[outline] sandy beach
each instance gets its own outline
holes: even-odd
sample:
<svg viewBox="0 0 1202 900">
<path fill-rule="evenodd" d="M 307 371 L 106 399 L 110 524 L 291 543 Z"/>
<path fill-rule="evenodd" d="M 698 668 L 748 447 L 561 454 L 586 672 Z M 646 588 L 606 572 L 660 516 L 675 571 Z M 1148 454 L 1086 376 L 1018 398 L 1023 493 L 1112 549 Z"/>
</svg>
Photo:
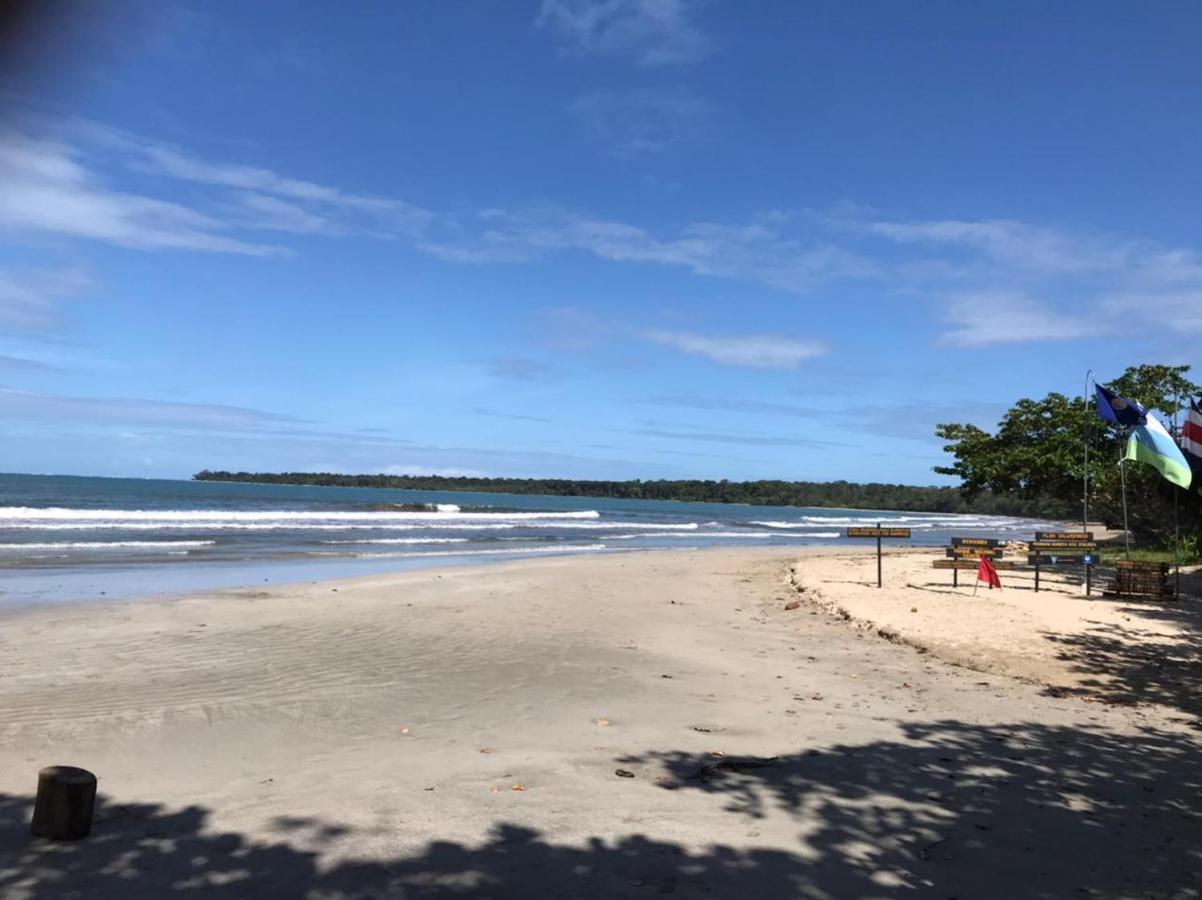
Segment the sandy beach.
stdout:
<svg viewBox="0 0 1202 900">
<path fill-rule="evenodd" d="M 1196 604 L 1141 606 L 1080 598 L 1070 587 L 1033 594 L 1015 579 L 1001 592 L 952 591 L 949 572 L 931 570 L 932 552 L 890 554 L 884 591 L 869 585 L 876 561 L 862 552 L 793 549 L 668 551 L 547 559 L 153 600 L 66 605 L 0 612 L 0 895 L 6 898 L 187 896 L 344 898 L 489 897 L 1195 897 L 1202 852 L 1202 793 Z M 27 824 L 38 767 L 59 762 L 97 772 L 102 796 L 92 837 L 74 846 L 29 841 Z"/>
</svg>

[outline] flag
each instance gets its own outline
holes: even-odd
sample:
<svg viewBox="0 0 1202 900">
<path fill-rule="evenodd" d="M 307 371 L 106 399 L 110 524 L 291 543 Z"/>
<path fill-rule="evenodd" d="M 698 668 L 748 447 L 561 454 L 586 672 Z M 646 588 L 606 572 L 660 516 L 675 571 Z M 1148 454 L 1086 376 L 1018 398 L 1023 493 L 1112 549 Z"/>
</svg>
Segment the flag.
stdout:
<svg viewBox="0 0 1202 900">
<path fill-rule="evenodd" d="M 1100 385 L 1095 385 L 1097 404 L 1097 413 L 1101 419 L 1120 425 L 1139 426 L 1144 425 L 1144 420 L 1147 413 L 1146 409 L 1140 404 L 1120 396 Z"/>
<path fill-rule="evenodd" d="M 987 557 L 983 555 L 980 558 L 977 582 L 984 581 L 989 584 L 990 589 L 996 588 L 1001 589 L 1001 581 L 995 568 Z"/>
<path fill-rule="evenodd" d="M 1202 411 L 1195 401 L 1191 401 L 1185 422 L 1180 437 L 1180 444 L 1186 459 L 1193 473 L 1193 481 L 1195 485 L 1202 484 Z"/>
<path fill-rule="evenodd" d="M 1133 429 L 1128 441 L 1125 459 L 1146 463 L 1156 468 L 1165 479 L 1183 488 L 1189 488 L 1192 480 L 1192 473 L 1186 458 L 1169 433 L 1151 412 L 1147 412 L 1145 416 L 1146 424 Z"/>
</svg>

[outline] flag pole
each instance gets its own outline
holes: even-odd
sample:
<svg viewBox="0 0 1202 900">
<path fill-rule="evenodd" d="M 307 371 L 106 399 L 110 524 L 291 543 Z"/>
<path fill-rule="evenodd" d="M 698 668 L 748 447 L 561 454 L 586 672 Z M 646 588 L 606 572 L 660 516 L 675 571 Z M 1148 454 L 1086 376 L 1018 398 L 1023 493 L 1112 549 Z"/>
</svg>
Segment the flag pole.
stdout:
<svg viewBox="0 0 1202 900">
<path fill-rule="evenodd" d="M 1179 515 L 1179 498 L 1180 486 L 1174 483 L 1173 487 L 1174 505 L 1174 525 L 1175 529 L 1174 550 L 1175 578 L 1175 592 L 1179 599 L 1180 593 L 1180 577 L 1181 549 Z M 1180 440 L 1177 423 L 1177 417 L 1180 410 L 1181 402 L 1180 391 L 1178 391 L 1171 424 L 1173 441 L 1177 444 Z"/>
<path fill-rule="evenodd" d="M 1089 504 L 1088 500 L 1089 478 L 1089 456 L 1090 420 L 1088 407 L 1089 391 L 1089 385 L 1092 375 L 1092 369 L 1088 369 L 1086 376 L 1083 397 L 1084 402 L 1085 424 L 1084 449 L 1083 494 L 1083 532 L 1087 532 L 1089 525 Z"/>
<path fill-rule="evenodd" d="M 1128 515 L 1127 492 L 1125 472 L 1126 454 L 1124 442 L 1123 446 L 1123 456 L 1121 456 L 1119 462 L 1121 483 L 1123 522 L 1124 541 L 1125 549 L 1125 559 L 1130 560 L 1130 540 L 1128 524 Z"/>
</svg>

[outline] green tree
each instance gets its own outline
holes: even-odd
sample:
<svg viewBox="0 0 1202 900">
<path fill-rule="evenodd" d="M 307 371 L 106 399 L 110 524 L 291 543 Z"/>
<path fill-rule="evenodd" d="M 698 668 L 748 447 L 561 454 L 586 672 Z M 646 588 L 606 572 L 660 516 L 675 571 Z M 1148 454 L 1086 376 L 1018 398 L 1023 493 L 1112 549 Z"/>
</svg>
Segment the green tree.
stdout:
<svg viewBox="0 0 1202 900">
<path fill-rule="evenodd" d="M 1041 400 L 1019 399 L 1003 417 L 993 434 L 971 424 L 945 423 L 937 425 L 935 434 L 948 442 L 943 449 L 955 458 L 951 464 L 934 468 L 936 472 L 960 478 L 962 494 L 968 502 L 986 490 L 996 495 L 1021 497 L 1045 515 L 1075 519 L 1082 514 L 1085 444 L 1089 444 L 1090 515 L 1114 526 L 1122 521 L 1122 497 L 1119 461 L 1125 446 L 1126 431 L 1097 417 L 1095 398 L 1073 399 L 1052 392 Z M 1146 466 L 1127 464 L 1129 523 L 1137 534 L 1161 537 L 1173 529 L 1175 501 L 1185 526 L 1197 531 L 1200 513 L 1198 493 L 1180 491 Z M 1137 401 L 1171 421 L 1182 404 L 1202 390 L 1187 378 L 1190 366 L 1142 365 L 1128 369 L 1108 386 L 1124 397 Z"/>
</svg>

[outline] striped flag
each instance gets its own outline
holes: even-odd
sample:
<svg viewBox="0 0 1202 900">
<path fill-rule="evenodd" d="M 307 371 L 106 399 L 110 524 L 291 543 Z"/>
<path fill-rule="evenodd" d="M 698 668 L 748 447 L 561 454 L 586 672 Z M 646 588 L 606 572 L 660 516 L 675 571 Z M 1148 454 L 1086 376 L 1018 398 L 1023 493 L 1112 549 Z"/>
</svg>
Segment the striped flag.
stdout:
<svg viewBox="0 0 1202 900">
<path fill-rule="evenodd" d="M 1194 475 L 1194 482 L 1202 485 L 1202 412 L 1197 403 L 1191 400 L 1186 419 L 1180 435 L 1180 445 Z"/>
<path fill-rule="evenodd" d="M 1157 469 L 1165 479 L 1187 490 L 1190 486 L 1193 474 L 1184 454 L 1172 437 L 1152 412 L 1148 411 L 1145 416 L 1145 424 L 1132 429 L 1128 442 L 1125 459 L 1150 465 Z"/>
</svg>

